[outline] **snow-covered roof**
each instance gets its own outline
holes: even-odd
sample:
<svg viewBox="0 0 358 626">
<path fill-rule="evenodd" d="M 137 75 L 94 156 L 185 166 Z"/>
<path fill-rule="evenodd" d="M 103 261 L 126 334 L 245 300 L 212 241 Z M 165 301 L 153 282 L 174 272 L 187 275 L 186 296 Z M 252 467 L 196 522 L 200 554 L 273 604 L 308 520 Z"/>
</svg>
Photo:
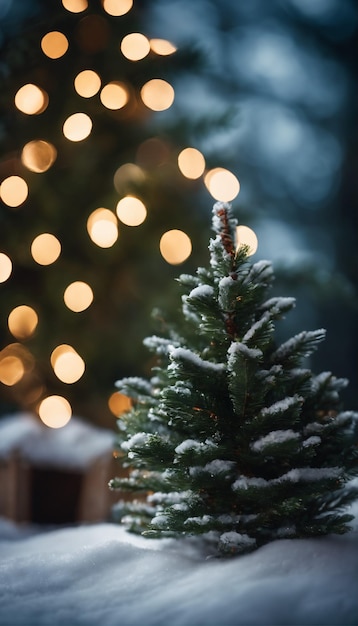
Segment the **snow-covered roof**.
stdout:
<svg viewBox="0 0 358 626">
<path fill-rule="evenodd" d="M 52 429 L 43 425 L 31 413 L 16 413 L 11 415 L 0 417 L 0 459 L 7 459 L 13 451 L 17 451 L 21 456 L 35 465 L 43 465 L 57 468 L 62 467 L 74 469 L 85 469 L 97 458 L 113 450 L 115 433 L 109 430 L 101 429 L 89 424 L 77 417 L 73 417 L 67 425 L 58 429 Z"/>
</svg>

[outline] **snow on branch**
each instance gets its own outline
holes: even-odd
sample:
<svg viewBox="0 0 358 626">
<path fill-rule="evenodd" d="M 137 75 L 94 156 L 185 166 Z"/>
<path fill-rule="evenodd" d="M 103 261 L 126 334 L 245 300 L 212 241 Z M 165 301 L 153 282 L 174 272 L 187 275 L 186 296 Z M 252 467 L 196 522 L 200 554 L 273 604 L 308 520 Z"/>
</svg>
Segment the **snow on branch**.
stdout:
<svg viewBox="0 0 358 626">
<path fill-rule="evenodd" d="M 242 342 L 236 341 L 237 342 L 232 342 L 228 350 L 228 365 L 229 369 L 233 371 L 238 358 L 243 358 L 246 360 L 256 360 L 260 359 L 263 355 L 262 351 L 257 348 L 250 348 Z"/>
<path fill-rule="evenodd" d="M 208 374 L 215 374 L 223 372 L 225 369 L 225 364 L 221 363 L 216 363 L 202 359 L 200 356 L 188 349 L 179 347 L 172 350 L 170 354 L 170 358 L 172 362 L 168 367 L 168 370 L 175 371 L 179 363 L 186 364 L 193 366 L 197 369 L 204 370 Z"/>
<path fill-rule="evenodd" d="M 263 311 L 270 311 L 271 316 L 277 317 L 288 311 L 294 307 L 296 303 L 296 299 L 292 297 L 273 297 L 262 304 L 260 308 Z"/>
<path fill-rule="evenodd" d="M 279 347 L 274 353 L 272 357 L 273 361 L 278 361 L 296 359 L 299 357 L 306 357 L 308 356 L 317 349 L 319 343 L 325 339 L 326 333 L 325 329 L 319 329 L 314 331 L 303 331 L 288 340 Z"/>
<path fill-rule="evenodd" d="M 152 352 L 154 352 L 158 355 L 162 355 L 167 356 L 173 349 L 175 347 L 179 345 L 178 343 L 170 339 L 163 338 L 155 335 L 147 337 L 143 340 L 143 344 Z"/>
<path fill-rule="evenodd" d="M 286 442 L 300 439 L 299 433 L 295 432 L 291 429 L 286 430 L 278 430 L 270 432 L 269 434 L 260 438 L 250 445 L 251 449 L 256 452 L 260 452 L 266 448 L 274 445 L 281 444 Z"/>
</svg>

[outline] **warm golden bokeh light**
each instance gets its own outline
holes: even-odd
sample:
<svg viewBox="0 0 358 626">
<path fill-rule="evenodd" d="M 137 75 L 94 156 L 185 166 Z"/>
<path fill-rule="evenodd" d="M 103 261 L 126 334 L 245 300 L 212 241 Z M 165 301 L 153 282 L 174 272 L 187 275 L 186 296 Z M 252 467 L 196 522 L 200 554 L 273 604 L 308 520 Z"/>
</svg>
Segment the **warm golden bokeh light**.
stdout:
<svg viewBox="0 0 358 626">
<path fill-rule="evenodd" d="M 34 140 L 29 142 L 23 147 L 21 155 L 21 161 L 26 168 L 35 173 L 42 173 L 48 170 L 54 163 L 57 157 L 57 152 L 55 147 L 50 143 L 44 140 Z"/>
<path fill-rule="evenodd" d="M 79 354 L 75 351 L 62 352 L 57 358 L 54 365 L 54 373 L 61 382 L 68 384 L 72 384 L 78 381 L 84 373 L 85 369 L 85 363 Z"/>
<path fill-rule="evenodd" d="M 58 258 L 61 252 L 61 245 L 58 239 L 53 235 L 49 233 L 42 233 L 36 237 L 33 241 L 31 245 L 31 254 L 33 258 L 38 264 L 46 266 L 51 264 L 55 262 Z"/>
<path fill-rule="evenodd" d="M 99 208 L 91 213 L 87 221 L 87 230 L 90 237 L 93 242 L 100 247 L 104 248 L 108 248 L 114 245 L 118 238 L 118 223 L 116 215 L 108 209 L 104 208 Z"/>
<path fill-rule="evenodd" d="M 2 350 L 0 352 L 0 382 L 8 386 L 13 386 L 23 378 L 23 375 L 33 369 L 34 363 L 34 359 L 32 355 L 26 347 L 19 343 L 13 343 L 8 345 Z"/>
<path fill-rule="evenodd" d="M 192 245 L 189 236 L 181 230 L 173 229 L 163 234 L 160 240 L 160 251 L 164 259 L 170 264 L 174 265 L 183 263 L 190 255 L 192 250 Z"/>
<path fill-rule="evenodd" d="M 92 128 L 92 120 L 87 114 L 78 112 L 68 117 L 64 123 L 63 128 L 63 133 L 66 138 L 71 141 L 76 142 L 81 141 L 87 138 L 91 132 Z"/>
<path fill-rule="evenodd" d="M 258 241 L 257 237 L 255 233 L 252 229 L 248 227 L 243 225 L 239 225 L 236 229 L 236 234 L 237 244 L 236 248 L 237 250 L 243 245 L 248 245 L 249 249 L 248 255 L 250 256 L 254 254 L 257 250 L 258 246 Z"/>
<path fill-rule="evenodd" d="M 12 262 L 10 258 L 4 253 L 0 253 L 0 283 L 2 283 L 6 281 L 10 277 L 12 270 Z"/>
<path fill-rule="evenodd" d="M 78 381 L 82 376 L 85 370 L 85 364 L 82 358 L 73 347 L 67 344 L 61 344 L 54 349 L 51 355 L 50 360 L 52 366 L 55 374 L 61 381 L 67 384 L 72 384 Z"/>
<path fill-rule="evenodd" d="M 178 165 L 181 172 L 184 176 L 190 179 L 196 179 L 200 177 L 204 172 L 206 163 L 204 157 L 200 151 L 194 148 L 188 147 L 181 151 L 178 157 Z"/>
<path fill-rule="evenodd" d="M 52 367 L 53 368 L 54 368 L 57 360 L 62 354 L 65 354 L 69 352 L 76 353 L 76 351 L 71 345 L 67 344 L 61 344 L 55 347 L 50 356 L 50 360 Z"/>
<path fill-rule="evenodd" d="M 38 316 L 34 309 L 26 305 L 20 305 L 12 310 L 8 317 L 8 326 L 12 335 L 18 339 L 28 339 L 34 332 L 38 323 Z"/>
<path fill-rule="evenodd" d="M 161 79 L 152 79 L 143 85 L 140 93 L 143 103 L 149 108 L 154 111 L 162 111 L 168 109 L 173 103 L 175 95 L 173 87 L 168 82 Z"/>
<path fill-rule="evenodd" d="M 153 52 L 159 55 L 165 56 L 173 54 L 178 49 L 170 41 L 163 39 L 158 38 L 154 38 L 149 40 L 150 46 Z"/>
<path fill-rule="evenodd" d="M 204 181 L 207 188 L 211 195 L 217 200 L 225 202 L 229 202 L 237 196 L 240 190 L 240 183 L 234 174 L 228 170 L 223 168 L 214 168 L 205 175 Z"/>
<path fill-rule="evenodd" d="M 124 84 L 117 81 L 114 81 L 109 83 L 103 87 L 100 93 L 100 99 L 103 105 L 107 108 L 113 110 L 117 110 L 124 107 L 127 104 L 129 97 L 127 89 Z"/>
<path fill-rule="evenodd" d="M 65 304 L 68 308 L 74 312 L 81 312 L 88 308 L 92 304 L 93 300 L 93 292 L 91 288 L 87 283 L 80 281 L 75 281 L 69 285 L 65 290 L 64 295 L 64 300 Z"/>
<path fill-rule="evenodd" d="M 130 11 L 133 5 L 133 0 L 103 0 L 102 4 L 104 11 L 113 16 L 121 16 L 125 14 Z"/>
<path fill-rule="evenodd" d="M 57 59 L 63 56 L 67 52 L 69 44 L 66 36 L 62 32 L 56 31 L 51 31 L 44 36 L 41 41 L 41 48 L 44 54 L 48 57 L 52 59 Z"/>
<path fill-rule="evenodd" d="M 62 0 L 62 3 L 65 9 L 73 13 L 79 13 L 85 11 L 88 7 L 88 1 L 86 0 Z"/>
<path fill-rule="evenodd" d="M 141 224 L 145 221 L 147 214 L 147 210 L 143 202 L 139 199 L 133 196 L 126 196 L 117 203 L 116 210 L 117 215 L 121 222 L 129 226 L 137 226 Z"/>
<path fill-rule="evenodd" d="M 101 86 L 101 80 L 99 75 L 95 71 L 87 69 L 82 71 L 75 77 L 74 82 L 74 86 L 77 93 L 81 96 L 85 98 L 89 98 L 94 96 L 99 90 Z"/>
<path fill-rule="evenodd" d="M 48 95 L 43 89 L 31 83 L 28 83 L 21 87 L 17 92 L 15 96 L 15 105 L 17 109 L 26 114 L 31 115 L 37 115 L 42 113 L 47 108 L 49 100 Z"/>
<path fill-rule="evenodd" d="M 114 186 L 118 193 L 122 193 L 129 185 L 139 185 L 145 181 L 146 176 L 142 168 L 135 164 L 131 163 L 125 163 L 118 168 L 115 173 L 113 179 Z"/>
<path fill-rule="evenodd" d="M 39 417 L 45 425 L 51 428 L 62 428 L 69 422 L 72 416 L 72 409 L 70 403 L 64 397 L 56 395 L 51 395 L 42 400 L 38 408 Z"/>
<path fill-rule="evenodd" d="M 127 396 L 119 392 L 115 392 L 109 397 L 108 404 L 109 408 L 113 415 L 119 417 L 122 413 L 126 412 L 131 409 L 132 404 L 131 399 Z"/>
<path fill-rule="evenodd" d="M 24 366 L 21 360 L 16 356 L 5 356 L 4 358 L 0 358 L 0 382 L 8 386 L 12 386 L 19 382 L 23 376 L 25 371 Z"/>
<path fill-rule="evenodd" d="M 150 50 L 150 44 L 148 38 L 144 35 L 140 33 L 130 33 L 123 38 L 121 42 L 120 48 L 123 55 L 128 59 L 132 61 L 136 61 L 140 60 L 144 58 L 149 54 Z"/>
<path fill-rule="evenodd" d="M 2 201 L 8 206 L 15 208 L 19 206 L 27 199 L 28 193 L 28 186 L 26 182 L 23 178 L 19 176 L 13 175 L 3 180 L 0 186 L 0 196 Z"/>
</svg>

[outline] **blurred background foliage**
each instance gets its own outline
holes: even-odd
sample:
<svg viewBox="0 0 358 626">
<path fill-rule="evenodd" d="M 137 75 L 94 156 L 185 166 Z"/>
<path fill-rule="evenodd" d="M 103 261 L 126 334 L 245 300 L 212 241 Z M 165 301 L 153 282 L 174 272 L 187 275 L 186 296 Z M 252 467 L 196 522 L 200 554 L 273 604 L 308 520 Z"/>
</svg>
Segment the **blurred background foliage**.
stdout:
<svg viewBox="0 0 358 626">
<path fill-rule="evenodd" d="M 175 316 L 179 298 L 174 277 L 206 263 L 213 198 L 201 177 L 194 180 L 184 177 L 177 165 L 178 153 L 189 145 L 201 151 L 208 169 L 223 166 L 235 174 L 241 182 L 240 194 L 232 201 L 239 222 L 254 228 L 260 244 L 254 258 L 271 258 L 276 273 L 275 294 L 297 296 L 297 308 L 277 330 L 284 337 L 304 329 L 327 328 L 327 339 L 312 360 L 313 370 L 328 370 L 351 381 L 343 396 L 348 408 L 357 408 L 357 194 L 357 40 L 358 9 L 354 0 L 253 0 L 249 2 L 197 0 L 134 0 L 133 7 L 121 16 L 108 15 L 101 3 L 89 0 L 88 7 L 77 13 L 68 11 L 62 3 L 39 0 L 4 0 L 0 3 L 1 89 L 0 95 L 1 181 L 12 174 L 25 177 L 30 191 L 24 204 L 14 209 L 0 202 L 0 251 L 12 258 L 12 275 L 1 284 L 0 350 L 17 341 L 8 330 L 8 315 L 14 307 L 26 303 L 37 311 L 40 320 L 34 334 L 23 342 L 32 363 L 20 381 L 12 385 L 0 383 L 1 411 L 36 408 L 42 397 L 56 393 L 69 399 L 74 413 L 103 426 L 114 426 L 115 418 L 107 403 L 118 377 L 148 374 L 151 362 L 141 340 L 156 329 L 150 313 L 157 306 Z M 98 248 L 89 237 L 85 226 L 90 213 L 100 206 L 114 211 L 117 201 L 126 194 L 136 195 L 147 205 L 147 219 L 137 228 L 119 224 L 119 239 L 110 248 Z M 104 109 L 99 97 L 81 98 L 73 88 L 74 76 L 87 67 L 97 71 L 104 84 L 115 79 L 126 83 L 130 91 L 130 103 L 119 110 Z M 134 31 L 173 42 L 178 51 L 164 56 L 152 52 L 135 63 L 119 52 L 123 37 Z M 52 350 L 62 343 L 73 345 L 86 363 L 85 373 L 74 385 L 60 382 L 49 363 Z M 39 138 L 52 143 L 58 152 L 54 164 L 45 173 L 30 172 L 21 164 L 21 150 L 27 142 Z M 159 251 L 160 236 L 169 229 L 180 229 L 189 235 L 193 246 L 191 256 L 178 266 L 165 261 Z M 163 78 L 175 88 L 174 105 L 160 112 L 150 111 L 139 98 L 141 86 L 151 78 Z M 26 83 L 36 83 L 50 95 L 47 109 L 39 115 L 25 115 L 14 106 L 14 94 Z M 46 268 L 35 263 L 30 253 L 31 241 L 41 232 L 53 232 L 62 244 L 60 259 Z M 88 282 L 94 291 L 94 303 L 81 313 L 74 313 L 62 303 L 65 286 L 76 280 Z M 68 142 L 61 129 L 66 118 L 76 111 L 85 111 L 93 121 L 92 133 L 83 142 Z M 46 57 L 39 46 L 43 36 L 54 29 L 67 35 L 69 51 L 57 60 Z M 138 166 L 125 176 L 117 170 L 128 163 Z"/>
</svg>

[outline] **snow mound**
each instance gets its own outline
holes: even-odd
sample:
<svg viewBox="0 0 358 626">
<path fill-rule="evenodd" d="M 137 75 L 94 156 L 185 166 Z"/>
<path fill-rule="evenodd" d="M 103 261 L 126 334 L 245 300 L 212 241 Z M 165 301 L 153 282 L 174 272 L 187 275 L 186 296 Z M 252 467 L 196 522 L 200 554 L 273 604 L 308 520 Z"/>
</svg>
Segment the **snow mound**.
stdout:
<svg viewBox="0 0 358 626">
<path fill-rule="evenodd" d="M 168 626 L 222 625 L 227 626 L 259 626 L 296 625 L 353 626 L 358 624 L 358 597 L 356 591 L 358 576 L 358 530 L 343 536 L 306 540 L 281 540 L 271 543 L 252 553 L 231 559 L 206 558 L 191 542 L 146 539 L 127 533 L 122 527 L 108 523 L 50 530 L 25 537 L 21 529 L 9 542 L 9 524 L 0 522 L 0 625 L 5 626 L 118 626 Z"/>
</svg>

